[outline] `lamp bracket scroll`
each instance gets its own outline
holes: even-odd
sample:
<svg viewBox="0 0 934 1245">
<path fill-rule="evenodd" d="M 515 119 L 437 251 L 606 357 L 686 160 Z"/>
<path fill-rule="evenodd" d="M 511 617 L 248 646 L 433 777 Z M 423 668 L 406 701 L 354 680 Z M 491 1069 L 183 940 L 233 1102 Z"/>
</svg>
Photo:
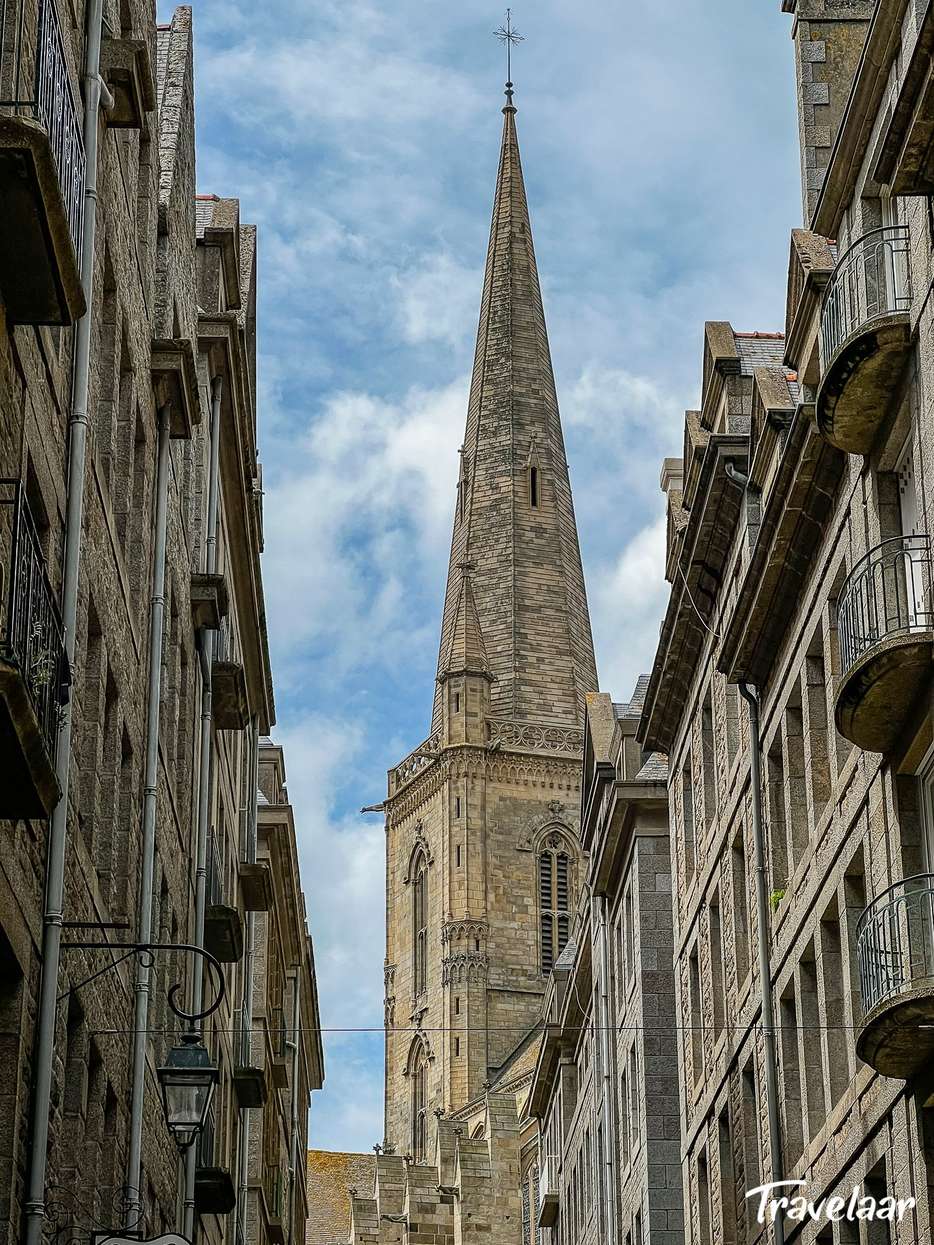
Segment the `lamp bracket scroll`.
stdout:
<svg viewBox="0 0 934 1245">
<path fill-rule="evenodd" d="M 181 1020 L 190 1023 L 203 1021 L 220 1007 L 226 995 L 226 985 L 220 961 L 204 948 L 191 944 L 179 944 L 155 942 L 116 942 L 105 939 L 66 941 L 61 944 L 61 950 L 105 951 L 119 953 L 105 966 L 71 987 L 60 996 L 59 1002 L 101 976 L 114 969 L 121 963 L 135 956 L 148 968 L 153 968 L 158 953 L 192 955 L 206 963 L 211 973 L 214 995 L 208 1007 L 196 1012 L 185 1011 L 176 1001 L 183 988 L 182 982 L 175 982 L 167 989 L 167 1003 L 173 1014 Z M 65 929 L 92 928 L 100 929 L 113 928 L 95 923 L 65 922 Z"/>
</svg>

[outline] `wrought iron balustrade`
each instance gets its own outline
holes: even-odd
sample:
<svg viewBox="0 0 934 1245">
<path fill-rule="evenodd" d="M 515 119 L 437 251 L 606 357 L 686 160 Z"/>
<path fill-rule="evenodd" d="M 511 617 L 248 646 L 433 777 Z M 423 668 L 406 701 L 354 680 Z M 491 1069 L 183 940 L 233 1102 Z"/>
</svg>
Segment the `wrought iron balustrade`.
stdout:
<svg viewBox="0 0 934 1245">
<path fill-rule="evenodd" d="M 892 225 L 871 230 L 856 241 L 840 256 L 824 295 L 821 323 L 822 362 L 824 367 L 842 343 L 862 326 L 880 317 L 908 311 L 911 301 L 909 233 L 907 225 Z"/>
<path fill-rule="evenodd" d="M 234 1060 L 238 1066 L 247 1067 L 251 1065 L 252 1047 L 252 1030 L 244 1024 L 246 1017 L 244 1008 L 235 1008 L 233 1015 L 233 1034 Z"/>
<path fill-rule="evenodd" d="M 893 537 L 876 546 L 856 564 L 844 584 L 838 603 L 838 629 L 842 670 L 845 675 L 863 654 L 888 637 L 927 631 L 934 625 L 930 544 L 929 537 L 925 535 Z"/>
<path fill-rule="evenodd" d="M 204 1121 L 203 1129 L 197 1141 L 197 1166 L 203 1168 L 210 1168 L 216 1165 L 216 1131 L 215 1110 L 213 1102 Z"/>
<path fill-rule="evenodd" d="M 69 678 L 62 620 L 46 567 L 44 555 L 21 482 L 3 478 L 0 482 L 0 520 L 2 524 L 3 574 L 6 581 L 0 637 L 0 656 L 19 669 L 49 755 L 53 758 L 61 708 L 66 701 Z"/>
<path fill-rule="evenodd" d="M 861 998 L 865 1015 L 884 1002 L 906 992 L 927 985 L 934 991 L 934 874 L 919 874 L 894 884 L 877 897 L 862 914 L 857 925 L 857 953 Z"/>
<path fill-rule="evenodd" d="M 0 9 L 0 66 L 11 67 L 12 98 L 0 100 L 0 108 L 31 113 L 48 135 L 75 254 L 80 265 L 81 253 L 86 159 L 75 96 L 70 79 L 56 0 L 38 0 L 34 65 L 26 62 L 33 56 L 33 46 L 26 36 L 27 0 L 17 3 L 4 0 Z M 32 97 L 23 98 L 24 82 L 31 82 Z"/>
<path fill-rule="evenodd" d="M 207 864 L 206 891 L 206 903 L 209 907 L 224 904 L 224 884 L 222 860 L 217 832 L 212 830 L 209 838 Z"/>
</svg>

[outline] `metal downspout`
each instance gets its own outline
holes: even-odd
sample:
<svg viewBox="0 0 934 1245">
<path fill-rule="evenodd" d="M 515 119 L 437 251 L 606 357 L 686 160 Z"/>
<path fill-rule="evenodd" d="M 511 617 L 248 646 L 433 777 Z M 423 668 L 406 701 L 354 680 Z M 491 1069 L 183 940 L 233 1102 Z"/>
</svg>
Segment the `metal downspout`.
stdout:
<svg viewBox="0 0 934 1245">
<path fill-rule="evenodd" d="M 259 730 L 258 719 L 254 716 L 249 737 L 251 749 L 247 816 L 246 859 L 248 863 L 255 863 L 257 851 L 257 806 Z M 247 1241 L 248 1213 L 250 1108 L 243 1108 L 241 1112 L 237 1214 L 239 1219 L 242 1241 Z M 242 1032 L 249 1033 L 252 1051 L 253 991 L 253 975 L 255 948 L 255 912 L 247 913 L 247 923 L 244 960 L 244 981 L 241 1017 Z"/>
<path fill-rule="evenodd" d="M 206 629 L 201 632 L 200 651 L 202 682 L 199 758 L 199 791 L 196 848 L 195 920 L 192 943 L 200 947 L 204 946 L 208 836 L 210 809 L 211 748 L 213 720 L 212 693 L 212 667 L 216 632 Z M 221 377 L 215 377 L 211 386 L 211 417 L 208 504 L 205 545 L 205 571 L 212 575 L 216 570 L 217 523 L 218 512 L 220 416 L 223 383 Z M 191 1145 L 185 1154 L 184 1236 L 193 1241 L 195 1214 L 194 1195 L 197 1145 Z M 203 974 L 197 969 L 193 975 L 191 1011 L 199 1012 L 203 1004 Z"/>
<path fill-rule="evenodd" d="M 290 1118 L 288 1186 L 288 1230 L 287 1245 L 305 1245 L 295 1240 L 294 1225 L 294 1190 L 296 1173 L 298 1129 L 299 1036 L 301 1023 L 301 991 L 300 987 L 301 963 L 299 962 L 294 980 L 292 1027 L 291 1107 Z"/>
<path fill-rule="evenodd" d="M 100 61 L 104 0 L 90 0 L 87 10 L 84 78 L 85 92 L 83 139 L 86 158 L 81 253 L 81 281 L 87 309 L 75 326 L 68 460 L 62 604 L 66 654 L 70 668 L 74 663 L 87 442 L 91 336 L 93 311 L 96 227 L 99 112 L 101 103 Z M 71 758 L 73 701 L 69 700 L 63 711 L 56 743 L 56 773 L 61 795 L 50 821 L 41 952 L 42 965 L 33 1061 L 34 1075 L 30 1125 L 31 1141 L 24 1212 L 25 1245 L 39 1245 L 45 1212 L 45 1193 L 54 1045 L 60 966 Z"/>
<path fill-rule="evenodd" d="M 609 948 L 607 926 L 607 900 L 605 895 L 594 895 L 592 900 L 599 953 L 599 988 L 598 1001 L 602 1095 L 601 1111 L 604 1143 L 604 1163 L 601 1181 L 603 1188 L 606 1216 L 607 1241 L 616 1245 L 617 1233 L 616 1143 L 613 1115 L 612 1055 L 610 1037 L 611 1022 L 608 989 L 609 965 Z"/>
<path fill-rule="evenodd" d="M 778 1091 L 778 1075 L 769 950 L 769 906 L 766 857 L 762 820 L 759 704 L 756 692 L 746 682 L 739 682 L 739 690 L 747 704 L 750 728 L 750 776 L 752 803 L 752 825 L 755 851 L 758 960 L 761 991 L 761 1008 L 766 1068 L 766 1095 L 772 1169 L 771 1182 L 780 1182 L 783 1178 L 783 1171 Z M 773 1239 L 776 1245 L 784 1245 L 784 1227 L 781 1215 L 777 1215 L 773 1224 Z"/>
<path fill-rule="evenodd" d="M 155 524 L 150 615 L 148 689 L 139 902 L 137 942 L 144 943 L 152 941 L 153 892 L 158 780 L 158 765 L 165 614 L 165 579 L 169 469 L 170 411 L 167 404 L 159 410 Z M 147 957 L 138 956 L 135 986 L 135 1010 L 132 1059 L 131 1108 L 125 1195 L 125 1224 L 130 1231 L 139 1228 L 142 1209 L 141 1195 L 142 1139 L 151 969 Z"/>
</svg>

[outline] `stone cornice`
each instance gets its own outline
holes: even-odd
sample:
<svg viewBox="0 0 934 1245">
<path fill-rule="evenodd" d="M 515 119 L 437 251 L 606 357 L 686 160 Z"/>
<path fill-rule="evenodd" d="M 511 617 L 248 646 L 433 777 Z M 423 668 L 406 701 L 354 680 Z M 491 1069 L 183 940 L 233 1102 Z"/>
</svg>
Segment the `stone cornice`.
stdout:
<svg viewBox="0 0 934 1245">
<path fill-rule="evenodd" d="M 550 751 L 546 748 L 540 752 L 508 747 L 480 748 L 473 745 L 458 745 L 441 748 L 434 756 L 427 752 L 427 740 L 402 763 L 407 766 L 415 755 L 422 752 L 424 763 L 415 765 L 410 776 L 389 795 L 384 805 L 388 827 L 419 809 L 451 778 L 483 774 L 488 780 L 523 781 L 547 778 L 556 782 L 556 790 L 576 792 L 580 785 L 582 754 Z M 530 724 L 530 729 L 549 732 L 560 729 L 547 724 Z M 559 728 L 570 732 L 576 728 Z"/>
</svg>

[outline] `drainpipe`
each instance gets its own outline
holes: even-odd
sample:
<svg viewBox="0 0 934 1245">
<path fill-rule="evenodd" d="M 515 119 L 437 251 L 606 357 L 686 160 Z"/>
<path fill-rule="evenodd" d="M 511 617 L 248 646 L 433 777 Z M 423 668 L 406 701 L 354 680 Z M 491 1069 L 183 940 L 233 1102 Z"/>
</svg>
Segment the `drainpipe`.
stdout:
<svg viewBox="0 0 934 1245">
<path fill-rule="evenodd" d="M 165 577 L 169 470 L 170 408 L 166 404 L 159 411 L 154 545 L 150 613 L 147 719 L 142 824 L 141 866 L 137 942 L 146 943 L 152 941 L 153 887 L 156 829 L 160 711 L 165 620 Z M 131 1108 L 125 1195 L 125 1225 L 131 1231 L 139 1227 L 142 1210 L 141 1195 L 142 1137 L 151 970 L 147 958 L 141 955 L 137 960 L 131 1092 Z"/>
<path fill-rule="evenodd" d="M 259 730 L 258 719 L 254 716 L 250 733 L 249 788 L 247 796 L 245 857 L 248 863 L 255 863 L 257 848 L 257 807 Z M 248 1211 L 250 1110 L 246 1108 L 240 1111 L 241 1120 L 237 1212 L 240 1224 L 241 1241 L 247 1242 Z M 247 915 L 244 962 L 244 983 L 241 1009 L 241 1031 L 249 1034 L 252 1048 L 253 993 L 253 972 L 255 949 L 255 913 L 251 911 Z"/>
<path fill-rule="evenodd" d="M 781 1182 L 783 1175 L 778 1090 L 778 1074 L 769 953 L 769 908 L 766 859 L 762 819 L 761 790 L 759 701 L 755 690 L 745 682 L 739 682 L 739 691 L 747 703 L 750 729 L 750 776 L 752 803 L 752 818 L 756 871 L 756 893 L 759 973 L 761 990 L 761 1010 L 766 1062 L 766 1095 L 773 1182 Z M 784 1245 L 783 1218 L 779 1215 L 774 1219 L 773 1238 L 775 1245 Z"/>
<path fill-rule="evenodd" d="M 598 946 L 599 992 L 597 1000 L 602 1091 L 601 1113 L 604 1143 L 604 1168 L 601 1181 L 603 1185 L 606 1214 L 606 1236 L 608 1242 L 617 1242 L 616 1218 L 617 1214 L 616 1157 L 615 1132 L 612 1107 L 613 1101 L 611 1029 L 615 1035 L 615 1023 L 611 1022 L 608 986 L 609 946 L 607 922 L 607 900 L 605 895 L 593 895 L 592 906 Z"/>
<path fill-rule="evenodd" d="M 83 140 L 86 159 L 81 261 L 81 279 L 87 310 L 75 326 L 68 459 L 62 607 L 66 652 L 69 668 L 74 664 L 86 457 L 96 230 L 99 113 L 101 102 L 100 59 L 104 0 L 90 0 L 87 8 Z M 52 1075 L 60 965 L 72 738 L 73 701 L 64 706 L 56 746 L 56 773 L 61 794 L 50 821 L 41 953 L 42 965 L 33 1063 L 34 1075 L 30 1128 L 31 1137 L 25 1206 L 25 1245 L 40 1245 L 44 1217 Z"/>
<path fill-rule="evenodd" d="M 294 1192 L 296 1169 L 298 1158 L 298 1130 L 299 1108 L 298 1104 L 299 1064 L 299 1035 L 301 1023 L 301 1001 L 300 996 L 301 962 L 299 962 L 294 980 L 292 1026 L 291 1107 L 289 1146 L 289 1163 L 287 1187 L 288 1207 L 288 1230 L 287 1245 L 305 1245 L 295 1240 L 294 1209 Z"/>
<path fill-rule="evenodd" d="M 204 946 L 208 838 L 210 811 L 211 746 L 213 722 L 212 693 L 212 666 L 216 632 L 204 628 L 201 632 L 200 653 L 202 684 L 199 758 L 199 792 L 196 851 L 195 921 L 192 943 L 200 948 Z M 221 377 L 214 377 L 211 387 L 211 415 L 208 502 L 205 547 L 205 572 L 211 574 L 215 573 L 219 483 L 220 412 L 223 383 Z M 195 1215 L 194 1194 L 197 1146 L 192 1144 L 185 1154 L 184 1236 L 193 1241 Z M 203 1005 L 203 974 L 197 969 L 193 974 L 192 1011 L 198 1013 Z"/>
</svg>

